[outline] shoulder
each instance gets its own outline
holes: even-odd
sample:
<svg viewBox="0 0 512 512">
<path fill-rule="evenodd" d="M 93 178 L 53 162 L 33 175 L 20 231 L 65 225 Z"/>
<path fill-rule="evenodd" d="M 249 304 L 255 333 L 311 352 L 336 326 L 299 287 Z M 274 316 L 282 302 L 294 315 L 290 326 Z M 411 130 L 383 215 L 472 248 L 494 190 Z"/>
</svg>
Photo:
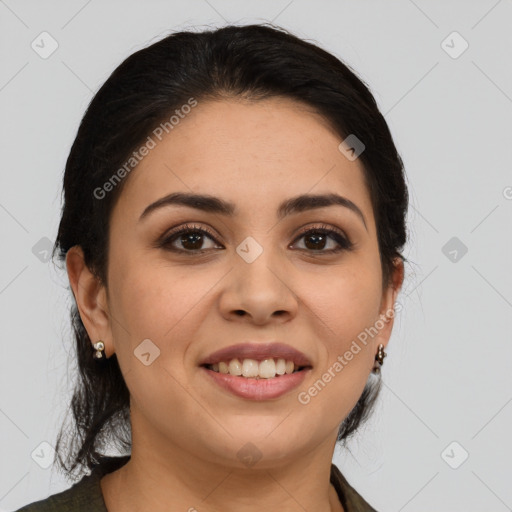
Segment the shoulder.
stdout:
<svg viewBox="0 0 512 512">
<path fill-rule="evenodd" d="M 331 474 L 330 481 L 334 486 L 345 511 L 350 512 L 377 512 L 349 483 L 339 470 L 336 465 L 332 464 L 331 467 Z"/>
<path fill-rule="evenodd" d="M 97 507 L 102 504 L 98 502 L 98 497 L 91 493 L 94 489 L 94 478 L 91 474 L 83 477 L 80 481 L 76 483 L 70 488 L 66 490 L 25 506 L 15 512 L 46 512 L 83 511 L 87 510 L 96 512 L 102 511 L 102 508 Z"/>
<path fill-rule="evenodd" d="M 82 476 L 82 479 L 66 490 L 43 499 L 24 506 L 14 512 L 107 512 L 100 485 L 100 480 L 102 476 L 116 469 L 125 463 L 129 459 L 126 457 L 105 457 L 102 462 L 95 466 L 90 475 Z"/>
</svg>

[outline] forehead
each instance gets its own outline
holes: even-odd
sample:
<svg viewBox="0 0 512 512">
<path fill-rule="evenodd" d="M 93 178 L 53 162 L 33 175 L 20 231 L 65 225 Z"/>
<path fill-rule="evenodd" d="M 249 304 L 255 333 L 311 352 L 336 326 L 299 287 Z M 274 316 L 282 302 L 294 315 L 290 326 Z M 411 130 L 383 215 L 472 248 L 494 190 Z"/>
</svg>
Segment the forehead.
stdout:
<svg viewBox="0 0 512 512">
<path fill-rule="evenodd" d="M 324 193 L 337 192 L 357 202 L 359 207 L 371 217 L 371 205 L 368 192 L 364 183 L 363 168 L 359 160 L 350 161 L 337 149 L 342 140 L 324 118 L 305 105 L 286 98 L 274 98 L 256 101 L 250 101 L 233 99 L 218 101 L 201 102 L 159 139 L 153 135 L 154 146 L 129 175 L 116 208 L 122 209 L 125 215 L 139 215 L 148 204 L 173 191 L 192 192 L 211 194 L 239 204 L 238 210 L 243 213 L 245 205 L 253 209 L 257 206 L 270 207 L 291 196 L 308 193 Z"/>
</svg>

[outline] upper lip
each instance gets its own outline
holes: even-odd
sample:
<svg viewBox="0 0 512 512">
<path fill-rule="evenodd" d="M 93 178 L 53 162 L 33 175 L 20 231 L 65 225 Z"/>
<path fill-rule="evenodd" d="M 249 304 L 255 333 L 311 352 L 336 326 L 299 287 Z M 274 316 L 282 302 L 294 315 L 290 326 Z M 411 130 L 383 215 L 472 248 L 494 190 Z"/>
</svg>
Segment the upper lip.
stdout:
<svg viewBox="0 0 512 512">
<path fill-rule="evenodd" d="M 200 365 L 211 365 L 222 361 L 227 362 L 235 358 L 242 359 L 254 359 L 260 361 L 267 358 L 282 358 L 286 360 L 291 360 L 297 366 L 313 366 L 306 355 L 293 347 L 283 343 L 253 343 L 247 342 L 234 345 L 215 351 L 200 362 Z"/>
</svg>

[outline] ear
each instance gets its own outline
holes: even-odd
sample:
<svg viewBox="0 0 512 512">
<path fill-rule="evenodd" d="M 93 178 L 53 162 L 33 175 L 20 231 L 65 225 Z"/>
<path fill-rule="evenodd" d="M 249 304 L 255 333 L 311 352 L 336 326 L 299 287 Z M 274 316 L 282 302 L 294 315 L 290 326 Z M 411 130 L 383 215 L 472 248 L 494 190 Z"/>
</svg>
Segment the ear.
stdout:
<svg viewBox="0 0 512 512">
<path fill-rule="evenodd" d="M 104 341 L 105 347 L 105 353 L 106 357 L 110 357 L 114 352 L 113 346 L 111 324 L 107 301 L 106 290 L 97 277 L 92 274 L 85 262 L 82 248 L 77 245 L 69 249 L 66 256 L 66 264 L 68 276 L 81 318 L 87 332 L 91 341 L 91 349 L 93 344 L 100 340 Z"/>
<path fill-rule="evenodd" d="M 385 348 L 389 341 L 394 323 L 395 311 L 395 302 L 404 280 L 404 264 L 402 259 L 398 257 L 393 262 L 394 266 L 389 285 L 383 290 L 379 318 L 379 326 L 384 326 L 378 329 L 378 333 L 375 337 L 375 350 L 379 344 L 383 344 Z"/>
</svg>

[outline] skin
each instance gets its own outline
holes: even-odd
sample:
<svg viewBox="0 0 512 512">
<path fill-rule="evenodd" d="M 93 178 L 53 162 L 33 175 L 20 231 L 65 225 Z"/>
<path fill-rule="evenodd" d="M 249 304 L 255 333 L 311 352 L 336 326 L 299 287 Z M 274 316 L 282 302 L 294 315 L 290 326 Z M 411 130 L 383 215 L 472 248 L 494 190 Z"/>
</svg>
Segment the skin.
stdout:
<svg viewBox="0 0 512 512">
<path fill-rule="evenodd" d="M 229 100 L 202 102 L 152 149 L 129 176 L 111 217 L 108 289 L 100 284 L 85 265 L 78 245 L 67 253 L 67 270 L 81 317 L 92 341 L 104 340 L 107 358 L 116 353 L 131 396 L 132 458 L 124 467 L 102 478 L 101 487 L 109 511 L 163 510 L 238 511 L 339 511 L 343 509 L 328 479 L 338 428 L 358 400 L 371 371 L 379 343 L 387 346 L 394 320 L 388 317 L 380 330 L 306 406 L 296 396 L 313 385 L 364 330 L 392 309 L 403 280 L 403 265 L 398 259 L 390 286 L 383 288 L 374 215 L 360 160 L 350 161 L 337 149 L 341 139 L 317 113 L 289 99 L 275 98 L 256 102 Z M 274 400 L 256 401 L 235 397 L 209 381 L 197 364 L 206 354 L 245 340 L 259 341 L 280 340 L 307 354 L 314 366 L 300 388 Z M 176 205 L 158 209 L 139 222 L 140 213 L 151 203 L 172 192 L 192 192 L 212 195 L 236 203 L 237 213 L 231 217 Z M 347 197 L 361 209 L 367 225 L 350 208 L 331 206 L 295 213 L 278 221 L 275 210 L 281 201 L 303 193 L 335 193 Z M 211 229 L 216 239 L 203 238 L 204 254 L 196 254 L 177 237 L 172 245 L 186 253 L 154 246 L 172 228 L 187 223 Z M 300 227 L 325 225 L 343 232 L 354 244 L 354 250 L 328 254 L 338 243 L 329 237 L 315 254 L 310 235 L 297 238 Z M 147 367 L 133 354 L 137 346 L 148 337 L 160 350 L 160 356 Z M 235 249 L 249 235 L 261 245 L 263 252 L 253 263 L 246 263 Z M 250 468 L 240 461 L 236 453 L 250 441 L 263 456 Z"/>
</svg>

